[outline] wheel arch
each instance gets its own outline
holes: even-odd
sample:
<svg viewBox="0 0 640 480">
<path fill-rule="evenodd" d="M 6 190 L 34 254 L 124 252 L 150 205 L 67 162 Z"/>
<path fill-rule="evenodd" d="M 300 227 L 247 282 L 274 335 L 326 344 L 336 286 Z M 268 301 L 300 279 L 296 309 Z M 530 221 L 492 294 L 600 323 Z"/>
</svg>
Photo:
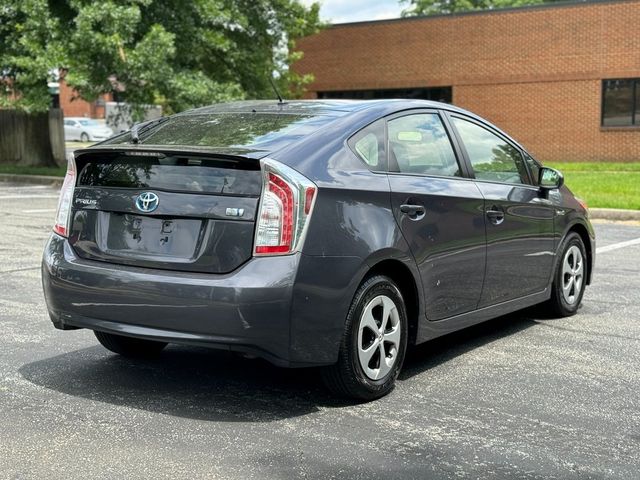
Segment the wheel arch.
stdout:
<svg viewBox="0 0 640 480">
<path fill-rule="evenodd" d="M 563 237 L 563 241 L 571 232 L 577 233 L 580 237 L 584 245 L 587 257 L 587 277 L 586 284 L 589 285 L 591 284 L 592 274 L 593 269 L 594 257 L 593 247 L 589 231 L 586 226 L 579 222 L 577 222 L 569 226 Z"/>
<path fill-rule="evenodd" d="M 421 297 L 419 294 L 419 282 L 407 264 L 399 259 L 392 258 L 381 260 L 371 266 L 362 279 L 361 283 L 372 276 L 377 275 L 383 275 L 388 277 L 396 283 L 402 295 L 407 313 L 407 317 L 409 330 L 408 345 L 414 345 L 416 341 L 421 309 Z"/>
</svg>

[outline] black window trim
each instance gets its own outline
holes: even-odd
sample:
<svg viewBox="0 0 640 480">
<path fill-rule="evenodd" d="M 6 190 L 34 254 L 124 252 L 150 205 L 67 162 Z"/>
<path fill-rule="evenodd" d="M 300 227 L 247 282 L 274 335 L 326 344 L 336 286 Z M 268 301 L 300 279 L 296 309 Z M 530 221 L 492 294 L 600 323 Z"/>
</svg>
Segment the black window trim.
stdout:
<svg viewBox="0 0 640 480">
<path fill-rule="evenodd" d="M 358 160 L 368 170 L 376 174 L 385 174 L 429 178 L 429 177 L 456 180 L 475 181 L 523 187 L 539 190 L 538 179 L 534 179 L 528 164 L 524 158 L 525 153 L 530 156 L 541 169 L 544 165 L 523 148 L 495 127 L 480 120 L 466 115 L 460 112 L 443 109 L 427 108 L 413 108 L 392 113 L 386 116 L 374 119 L 353 133 L 344 141 L 344 145 Z M 454 151 L 455 156 L 462 173 L 460 177 L 421 173 L 415 173 L 395 171 L 391 169 L 388 156 L 388 121 L 401 117 L 421 113 L 434 113 L 439 116 L 444 126 Z M 462 118 L 485 128 L 504 140 L 519 152 L 529 179 L 531 183 L 529 184 L 500 182 L 488 180 L 476 179 L 464 145 L 458 133 L 450 119 L 452 116 Z M 361 157 L 351 146 L 350 141 L 360 133 L 378 121 L 384 121 L 383 165 L 381 169 L 374 169 L 368 164 Z"/>
<path fill-rule="evenodd" d="M 640 77 L 633 77 L 629 78 L 610 78 L 602 79 L 601 84 L 601 104 L 600 127 L 604 129 L 621 129 L 640 128 L 640 121 L 636 122 L 636 115 L 640 118 L 640 109 L 637 108 L 637 95 L 639 94 L 638 90 L 640 90 Z M 605 113 L 605 84 L 609 81 L 626 81 L 633 81 L 631 105 L 631 124 L 627 125 L 604 125 Z"/>
<path fill-rule="evenodd" d="M 478 182 L 525 187 L 530 187 L 535 189 L 539 188 L 534 181 L 524 158 L 523 149 L 517 144 L 495 127 L 477 119 L 459 112 L 447 112 L 447 116 L 451 118 L 459 118 L 463 120 L 468 121 L 489 131 L 507 143 L 516 150 L 521 157 L 528 179 L 529 183 L 517 183 L 503 182 L 494 180 L 480 179 L 476 178 L 468 153 L 456 127 L 452 122 L 450 122 L 452 130 L 455 132 L 455 137 L 460 147 L 471 178 Z"/>
<path fill-rule="evenodd" d="M 529 163 L 527 162 L 525 157 L 527 156 L 537 165 L 539 169 L 543 168 L 543 164 L 527 151 L 520 147 L 520 153 L 523 158 L 526 169 L 534 187 L 539 189 L 539 178 L 534 178 L 533 173 L 529 166 Z"/>
<path fill-rule="evenodd" d="M 384 121 L 384 117 L 378 117 L 365 125 L 347 137 L 344 141 L 344 145 L 362 164 L 366 168 L 373 173 L 379 173 L 386 174 L 389 170 L 389 165 L 387 148 L 387 138 L 388 134 L 386 121 Z M 352 140 L 365 130 L 374 124 L 379 121 L 383 121 L 383 133 L 384 137 L 383 142 L 383 156 L 380 168 L 373 169 L 360 155 L 352 146 Z"/>
</svg>

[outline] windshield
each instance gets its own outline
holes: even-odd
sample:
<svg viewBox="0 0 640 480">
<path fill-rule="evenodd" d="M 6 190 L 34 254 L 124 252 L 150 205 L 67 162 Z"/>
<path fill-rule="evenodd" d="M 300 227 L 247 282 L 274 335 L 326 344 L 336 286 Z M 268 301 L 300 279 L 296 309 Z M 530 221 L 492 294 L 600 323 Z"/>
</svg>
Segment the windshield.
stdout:
<svg viewBox="0 0 640 480">
<path fill-rule="evenodd" d="M 79 123 L 84 126 L 100 126 L 100 123 L 94 120 L 93 120 L 87 119 L 89 120 L 79 120 Z"/>
<path fill-rule="evenodd" d="M 329 115 L 322 115 L 254 113 L 219 113 L 215 114 L 196 114 L 176 116 L 163 123 L 140 134 L 140 143 L 152 145 L 172 145 L 275 150 L 316 131 L 337 117 Z M 115 144 L 132 142 L 128 134 L 105 143 Z"/>
</svg>

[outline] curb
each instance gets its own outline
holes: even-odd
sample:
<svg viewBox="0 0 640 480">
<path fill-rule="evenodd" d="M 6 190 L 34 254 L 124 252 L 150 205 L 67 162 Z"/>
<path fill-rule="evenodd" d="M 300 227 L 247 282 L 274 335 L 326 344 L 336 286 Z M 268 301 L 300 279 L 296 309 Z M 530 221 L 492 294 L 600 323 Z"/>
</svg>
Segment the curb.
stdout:
<svg viewBox="0 0 640 480">
<path fill-rule="evenodd" d="M 617 220 L 620 221 L 640 221 L 640 210 L 613 209 L 607 208 L 589 208 L 589 217 L 592 219 Z"/>
<path fill-rule="evenodd" d="M 37 175 L 4 174 L 0 174 L 0 182 L 11 182 L 19 184 L 26 184 L 45 185 L 57 188 L 61 187 L 64 181 L 64 177 Z"/>
<path fill-rule="evenodd" d="M 11 182 L 21 184 L 27 184 L 46 185 L 57 188 L 61 187 L 65 177 L 34 175 L 6 174 L 0 174 L 0 182 Z M 640 210 L 613 209 L 607 208 L 589 208 L 589 217 L 593 219 L 615 220 L 622 221 L 640 221 Z"/>
</svg>

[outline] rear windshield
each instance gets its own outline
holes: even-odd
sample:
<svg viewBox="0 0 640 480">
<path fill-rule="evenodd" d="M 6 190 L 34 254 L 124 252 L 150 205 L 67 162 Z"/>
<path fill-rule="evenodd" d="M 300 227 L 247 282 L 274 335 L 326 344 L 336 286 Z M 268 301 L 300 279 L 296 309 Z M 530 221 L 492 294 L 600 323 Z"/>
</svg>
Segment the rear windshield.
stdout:
<svg viewBox="0 0 640 480">
<path fill-rule="evenodd" d="M 314 132 L 336 118 L 332 115 L 268 113 L 210 113 L 182 115 L 172 117 L 160 124 L 140 133 L 140 143 L 155 145 L 201 146 L 221 148 L 242 148 L 256 150 L 264 149 L 273 151 Z M 109 144 L 130 143 L 131 139 L 129 133 L 104 143 Z"/>
<path fill-rule="evenodd" d="M 156 189 L 183 192 L 197 192 L 211 194 L 221 194 L 259 196 L 261 189 L 261 173 L 258 162 L 178 156 L 150 157 L 141 157 L 125 155 L 105 155 L 105 159 L 91 160 L 82 167 L 78 180 L 78 186 Z"/>
</svg>

